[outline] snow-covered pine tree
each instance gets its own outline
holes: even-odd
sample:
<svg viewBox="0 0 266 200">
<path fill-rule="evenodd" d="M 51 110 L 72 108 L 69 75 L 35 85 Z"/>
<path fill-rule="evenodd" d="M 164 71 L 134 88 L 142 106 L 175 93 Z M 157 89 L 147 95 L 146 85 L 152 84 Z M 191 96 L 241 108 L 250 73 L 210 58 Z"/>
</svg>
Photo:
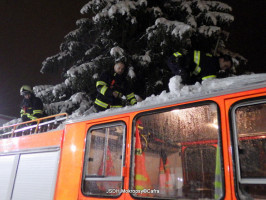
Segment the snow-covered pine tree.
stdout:
<svg viewBox="0 0 266 200">
<path fill-rule="evenodd" d="M 122 58 L 126 59 L 128 67 L 128 77 L 132 82 L 135 93 L 143 97 L 159 93 L 163 90 L 167 90 L 168 81 L 171 75 L 165 63 L 166 58 L 175 51 L 179 51 L 183 52 L 190 49 L 197 49 L 219 54 L 221 52 L 231 52 L 225 48 L 227 34 L 226 30 L 233 21 L 234 17 L 230 13 L 232 9 L 228 5 L 218 1 L 206 0 L 91 0 L 81 9 L 81 13 L 87 18 L 79 19 L 76 23 L 77 29 L 66 35 L 63 42 L 60 47 L 60 52 L 52 57 L 48 57 L 42 64 L 41 73 L 51 72 L 57 69 L 61 69 L 64 77 L 64 82 L 55 86 L 38 86 L 34 88 L 37 95 L 44 101 L 47 113 L 52 114 L 63 112 L 82 114 L 89 109 L 93 102 L 96 90 L 95 85 L 97 79 L 103 71 L 113 66 L 115 60 Z"/>
</svg>

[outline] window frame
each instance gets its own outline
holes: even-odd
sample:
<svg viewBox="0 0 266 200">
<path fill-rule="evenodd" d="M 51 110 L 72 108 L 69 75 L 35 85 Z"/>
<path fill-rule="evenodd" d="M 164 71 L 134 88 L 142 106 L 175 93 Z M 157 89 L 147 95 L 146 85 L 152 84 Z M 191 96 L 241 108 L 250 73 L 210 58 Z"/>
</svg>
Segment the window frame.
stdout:
<svg viewBox="0 0 266 200">
<path fill-rule="evenodd" d="M 122 195 L 121 191 L 124 187 L 124 180 L 123 171 L 125 164 L 125 160 L 126 154 L 125 156 L 126 148 L 127 127 L 127 126 L 125 121 L 120 120 L 120 121 L 111 122 L 100 124 L 96 124 L 91 126 L 87 131 L 85 142 L 85 147 L 84 160 L 82 174 L 82 178 L 81 191 L 84 196 L 91 197 L 112 198 L 116 198 Z M 91 144 L 91 131 L 92 131 L 97 129 L 115 127 L 113 126 L 122 126 L 123 128 L 123 140 L 122 145 L 121 172 L 120 176 L 114 176 L 115 178 L 108 177 L 104 177 L 91 175 L 86 177 L 86 173 L 85 171 L 88 167 L 88 162 Z M 121 181 L 121 184 L 120 193 L 117 193 L 117 195 L 108 195 L 106 192 L 106 195 L 100 194 L 89 194 L 84 191 L 84 185 L 85 181 L 108 181 L 106 182 L 113 181 Z M 108 137 L 106 135 L 105 139 L 104 150 L 104 155 L 106 155 L 107 149 L 107 145 L 106 141 Z M 87 162 L 86 160 L 87 157 Z"/>
<path fill-rule="evenodd" d="M 218 126 L 217 133 L 218 131 L 217 146 L 221 149 L 220 154 L 221 167 L 222 189 L 222 194 L 220 198 L 222 200 L 225 196 L 225 177 L 224 162 L 223 145 L 222 136 L 221 115 L 221 110 L 219 105 L 216 101 L 212 100 L 202 100 L 204 101 L 199 101 L 197 102 L 178 105 L 170 105 L 169 107 L 163 108 L 156 108 L 153 110 L 145 111 L 141 112 L 134 116 L 133 120 L 132 120 L 131 149 L 130 170 L 129 168 L 130 173 L 129 182 L 129 189 L 132 190 L 134 189 L 134 177 L 135 171 L 134 173 L 135 161 L 135 141 L 136 123 L 139 118 L 147 115 L 156 114 L 167 112 L 177 109 L 183 109 L 202 106 L 206 105 L 215 104 L 217 108 L 217 122 Z M 160 197 L 162 198 L 157 197 L 155 198 L 151 197 L 147 197 L 137 196 L 134 194 L 130 193 L 130 197 L 137 199 L 167 199 L 171 197 Z"/>
<path fill-rule="evenodd" d="M 241 100 L 236 102 L 230 107 L 229 114 L 230 126 L 231 130 L 230 131 L 231 139 L 231 143 L 233 146 L 232 151 L 233 149 L 233 160 L 235 164 L 234 170 L 235 169 L 234 173 L 235 181 L 237 181 L 237 183 L 244 184 L 266 184 L 266 178 L 243 178 L 241 177 L 240 160 L 238 146 L 239 145 L 238 140 L 238 134 L 236 124 L 236 110 L 241 107 L 248 106 L 263 104 L 266 104 L 266 100 L 265 96 L 263 97 L 252 98 Z"/>
</svg>

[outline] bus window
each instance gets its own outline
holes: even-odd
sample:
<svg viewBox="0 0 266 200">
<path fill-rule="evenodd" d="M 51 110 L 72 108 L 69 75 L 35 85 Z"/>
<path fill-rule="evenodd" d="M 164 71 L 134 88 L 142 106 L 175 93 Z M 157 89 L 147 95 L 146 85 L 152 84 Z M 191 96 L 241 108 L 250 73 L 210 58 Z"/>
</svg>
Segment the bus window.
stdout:
<svg viewBox="0 0 266 200">
<path fill-rule="evenodd" d="M 116 123 L 100 126 L 96 126 L 90 129 L 87 136 L 87 140 L 85 158 L 85 165 L 83 175 L 83 181 L 82 190 L 85 195 L 94 196 L 119 196 L 121 191 L 123 178 L 122 175 L 122 170 L 124 157 L 125 137 L 125 125 L 122 123 Z M 114 189 L 111 192 L 110 189 Z"/>
<path fill-rule="evenodd" d="M 235 148 L 236 168 L 238 184 L 238 191 L 240 199 L 265 199 L 266 197 L 266 131 L 266 103 L 260 102 L 251 102 L 247 103 L 243 103 L 235 106 L 233 110 L 233 119 L 234 141 Z"/>
<path fill-rule="evenodd" d="M 186 107 L 174 108 L 166 111 L 160 110 L 156 113 L 145 113 L 136 119 L 135 138 L 135 153 L 134 162 L 135 166 L 132 172 L 134 179 L 131 184 L 131 188 L 136 190 L 135 196 L 140 197 L 147 197 L 156 199 L 173 198 L 183 198 L 196 199 L 201 198 L 218 199 L 223 196 L 223 179 L 221 167 L 221 159 L 218 141 L 219 134 L 218 113 L 218 109 L 216 103 L 206 103 L 203 105 L 198 105 L 191 107 Z"/>
</svg>

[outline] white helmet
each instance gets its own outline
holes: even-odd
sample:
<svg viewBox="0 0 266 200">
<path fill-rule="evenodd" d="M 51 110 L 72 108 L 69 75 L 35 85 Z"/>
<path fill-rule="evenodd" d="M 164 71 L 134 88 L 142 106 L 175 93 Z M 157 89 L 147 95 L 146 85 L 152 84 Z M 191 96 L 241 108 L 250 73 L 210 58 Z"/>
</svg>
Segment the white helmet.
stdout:
<svg viewBox="0 0 266 200">
<path fill-rule="evenodd" d="M 27 85 L 23 85 L 20 90 L 20 95 L 22 95 L 22 96 L 26 94 L 27 93 L 33 93 L 31 86 Z"/>
</svg>

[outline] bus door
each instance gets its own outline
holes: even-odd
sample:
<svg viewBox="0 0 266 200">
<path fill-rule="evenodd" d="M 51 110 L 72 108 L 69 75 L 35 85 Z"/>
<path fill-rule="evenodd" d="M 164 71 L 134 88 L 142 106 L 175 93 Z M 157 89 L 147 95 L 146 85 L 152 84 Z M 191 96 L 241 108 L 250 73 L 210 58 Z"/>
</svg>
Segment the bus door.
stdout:
<svg viewBox="0 0 266 200">
<path fill-rule="evenodd" d="M 94 125 L 89 128 L 86 139 L 86 147 L 84 161 L 83 178 L 81 187 L 82 193 L 80 195 L 80 199 L 97 199 L 101 198 L 124 199 L 124 196 L 122 194 L 122 189 L 124 189 L 125 175 L 125 155 L 126 147 L 125 143 L 126 141 L 127 123 L 121 120 L 119 121 Z"/>
</svg>

